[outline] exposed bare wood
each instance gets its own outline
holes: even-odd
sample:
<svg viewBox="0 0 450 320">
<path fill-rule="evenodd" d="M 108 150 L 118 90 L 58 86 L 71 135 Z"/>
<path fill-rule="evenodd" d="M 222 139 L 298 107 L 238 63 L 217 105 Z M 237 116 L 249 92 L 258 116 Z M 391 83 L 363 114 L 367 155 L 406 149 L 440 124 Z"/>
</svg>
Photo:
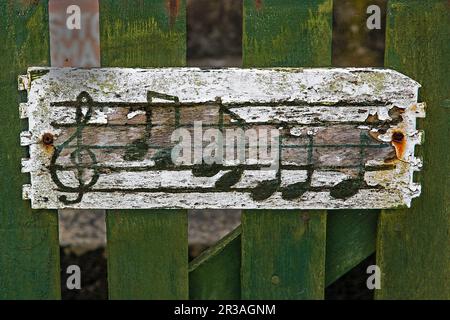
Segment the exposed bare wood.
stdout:
<svg viewBox="0 0 450 320">
<path fill-rule="evenodd" d="M 29 130 L 21 134 L 21 144 L 30 148 L 30 158 L 22 161 L 22 171 L 31 174 L 31 188 L 27 187 L 23 194 L 30 199 L 34 208 L 289 208 L 316 209 L 351 208 L 391 208 L 411 205 L 411 199 L 420 195 L 420 186 L 412 180 L 413 172 L 421 169 L 421 161 L 414 156 L 414 147 L 421 142 L 422 134 L 416 130 L 416 117 L 424 117 L 424 104 L 417 103 L 418 83 L 399 73 L 386 69 L 301 69 L 287 68 L 265 69 L 219 69 L 207 70 L 194 68 L 124 69 L 115 68 L 86 70 L 63 68 L 30 68 L 27 77 L 19 76 L 20 89 L 28 88 L 28 103 L 20 105 L 20 117 L 29 119 Z M 171 157 L 173 146 L 182 144 L 171 137 L 176 129 L 182 129 L 193 139 L 183 152 L 192 151 L 193 156 L 177 164 Z M 223 162 L 208 165 L 203 157 L 214 146 L 212 154 L 223 153 Z M 222 135 L 218 139 L 209 129 L 216 129 Z M 191 145 L 200 141 L 200 153 Z M 262 142 L 266 143 L 267 150 L 262 151 Z M 275 141 L 278 150 L 269 144 Z"/>
</svg>

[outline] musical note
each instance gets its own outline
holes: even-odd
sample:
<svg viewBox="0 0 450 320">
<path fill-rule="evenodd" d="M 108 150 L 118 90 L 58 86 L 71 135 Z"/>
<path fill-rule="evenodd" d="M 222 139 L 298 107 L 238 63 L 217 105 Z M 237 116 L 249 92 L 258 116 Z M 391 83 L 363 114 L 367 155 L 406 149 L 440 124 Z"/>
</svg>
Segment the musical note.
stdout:
<svg viewBox="0 0 450 320">
<path fill-rule="evenodd" d="M 278 191 L 281 184 L 282 157 L 282 138 L 280 135 L 278 138 L 278 144 L 277 171 L 274 179 L 263 181 L 259 183 L 256 187 L 251 190 L 251 195 L 252 199 L 256 201 L 260 201 L 264 200 L 268 198 Z"/>
<path fill-rule="evenodd" d="M 208 164 L 202 161 L 202 163 L 193 165 L 192 172 L 193 176 L 198 177 L 212 177 L 218 174 L 222 170 L 226 168 L 221 164 L 216 163 Z M 220 97 L 216 97 L 215 104 L 218 108 L 218 112 L 219 114 L 217 126 L 221 134 L 223 135 L 224 123 L 224 115 L 225 113 L 229 115 L 234 119 L 236 117 L 223 105 Z M 225 182 L 219 182 L 219 185 L 221 185 Z M 227 188 L 231 188 L 230 184 Z M 221 147 L 220 141 L 219 146 Z M 225 188 L 224 185 L 221 187 Z"/>
<path fill-rule="evenodd" d="M 364 179 L 365 169 L 365 146 L 368 140 L 368 136 L 362 131 L 360 134 L 360 142 L 359 146 L 360 154 L 360 162 L 358 168 L 358 174 L 356 178 L 344 180 L 334 186 L 330 190 L 330 194 L 333 198 L 340 199 L 344 200 L 358 193 L 365 183 Z"/>
<path fill-rule="evenodd" d="M 295 183 L 283 188 L 282 193 L 282 198 L 286 200 L 292 200 L 300 197 L 310 189 L 311 185 L 311 181 L 312 175 L 314 170 L 312 165 L 311 164 L 307 170 L 307 176 L 306 181 Z"/>
<path fill-rule="evenodd" d="M 59 197 L 60 201 L 66 204 L 72 204 L 80 202 L 85 192 L 90 190 L 94 184 L 98 181 L 99 175 L 97 168 L 92 165 L 97 163 L 95 155 L 88 146 L 83 145 L 82 133 L 84 128 L 92 116 L 93 108 L 93 100 L 87 92 L 81 92 L 76 99 L 76 132 L 63 143 L 55 147 L 50 164 L 50 172 L 53 182 L 64 192 L 71 192 L 78 193 L 77 199 L 69 200 L 65 194 Z M 76 177 L 78 182 L 78 186 L 68 186 L 61 182 L 57 174 L 57 172 L 63 169 L 63 167 L 55 163 L 64 149 L 68 148 L 72 148 L 71 142 L 75 140 L 76 144 L 75 150 L 71 152 L 70 159 L 76 170 Z M 85 167 L 90 167 L 93 173 L 89 181 L 84 181 L 85 177 Z M 88 107 L 85 116 L 83 113 L 83 107 Z M 83 160 L 86 158 L 89 160 L 87 163 Z"/>
<path fill-rule="evenodd" d="M 52 179 L 62 193 L 77 193 L 76 199 L 68 199 L 67 195 L 60 196 L 59 200 L 67 205 L 81 202 L 84 194 L 92 189 L 99 179 L 99 174 L 103 169 L 97 163 L 96 156 L 92 150 L 98 146 L 88 146 L 83 141 L 83 131 L 87 125 L 95 125 L 94 121 L 88 124 L 93 114 L 94 108 L 106 106 L 110 107 L 110 102 L 94 102 L 88 92 L 81 92 L 75 101 L 58 102 L 56 105 L 65 107 L 73 105 L 76 109 L 75 121 L 76 131 L 65 141 L 61 145 L 55 146 L 50 165 L 50 171 Z M 330 146 L 314 145 L 314 134 L 308 134 L 308 142 L 306 146 L 307 157 L 306 164 L 282 167 L 282 149 L 281 136 L 279 136 L 278 163 L 275 176 L 271 175 L 269 180 L 260 181 L 255 187 L 236 187 L 237 191 L 250 193 L 251 198 L 255 201 L 262 201 L 267 199 L 277 192 L 281 192 L 281 197 L 286 200 L 293 200 L 301 197 L 308 191 L 316 192 L 328 189 L 331 197 L 344 200 L 358 193 L 360 189 L 366 186 L 364 179 L 368 133 L 361 131 L 360 136 L 358 172 L 356 177 L 347 179 L 330 188 L 321 186 L 312 187 L 312 177 L 315 170 L 329 168 L 339 171 L 346 167 L 334 166 L 323 168 L 314 163 L 313 151 L 320 147 L 330 148 Z M 176 168 L 171 158 L 172 146 L 154 146 L 150 143 L 153 125 L 152 118 L 155 114 L 153 107 L 167 106 L 174 109 L 175 115 L 174 127 L 180 127 L 180 102 L 178 97 L 152 91 L 147 92 L 147 103 L 138 102 L 135 104 L 122 101 L 122 105 L 131 110 L 143 110 L 146 116 L 145 132 L 137 139 L 125 146 L 111 146 L 124 149 L 123 159 L 127 161 L 141 161 L 147 159 L 150 147 L 158 150 L 151 158 L 156 163 L 148 170 L 170 170 Z M 209 164 L 203 162 L 190 167 L 193 177 L 214 177 L 222 171 L 226 171 L 215 183 L 215 188 L 212 192 L 232 191 L 234 185 L 241 181 L 245 170 L 263 169 L 259 165 L 240 163 L 230 167 L 215 163 Z M 219 119 L 216 125 L 223 132 L 225 125 L 229 125 L 229 118 L 233 119 L 232 126 L 246 127 L 248 124 L 228 109 L 218 97 L 216 101 L 219 113 Z M 282 170 L 294 170 L 306 170 L 306 180 L 288 185 L 282 184 Z M 70 170 L 75 174 L 76 183 L 69 185 L 58 178 L 58 172 Z M 72 152 L 66 152 L 72 165 L 68 166 L 58 165 L 57 161 L 63 152 L 68 149 Z M 209 101 L 190 105 L 211 107 L 214 102 Z M 155 98 L 169 101 L 169 103 L 153 101 Z M 227 117 L 227 124 L 224 123 L 224 113 Z M 332 144 L 331 147 L 338 147 L 342 145 Z M 192 192 L 199 190 L 192 187 Z M 306 148 L 302 145 L 294 147 Z M 101 145 L 104 151 L 106 146 Z M 350 165 L 354 168 L 355 164 Z"/>
<path fill-rule="evenodd" d="M 144 159 L 147 154 L 150 147 L 149 142 L 151 137 L 152 121 L 152 111 L 149 107 L 145 109 L 146 121 L 146 125 L 145 132 L 142 138 L 137 139 L 127 146 L 123 156 L 124 160 L 129 161 L 140 161 Z M 179 104 L 179 99 L 178 97 L 165 94 L 153 91 L 147 91 L 147 102 L 150 107 L 153 102 L 153 98 L 157 98 L 172 101 L 177 105 Z M 159 164 L 163 163 L 160 158 L 161 153 L 157 158 Z M 167 155 L 163 154 L 164 158 Z M 163 162 L 166 163 L 166 161 Z"/>
<path fill-rule="evenodd" d="M 215 163 L 211 164 L 207 164 L 203 163 L 201 164 L 194 164 L 192 170 L 192 172 L 193 176 L 198 177 L 212 177 L 218 174 L 223 168 L 223 166 Z"/>
<path fill-rule="evenodd" d="M 261 201 L 266 199 L 273 195 L 278 189 L 280 185 L 280 181 L 277 177 L 277 179 L 268 180 L 260 182 L 256 187 L 251 190 L 251 196 L 253 200 L 257 201 Z"/>
<path fill-rule="evenodd" d="M 286 187 L 282 191 L 282 198 L 286 200 L 292 200 L 301 197 L 304 193 L 310 189 L 311 185 L 312 176 L 314 171 L 313 159 L 314 137 L 313 135 L 308 135 L 309 140 L 307 148 L 307 177 L 305 181 L 301 182 L 295 183 Z"/>
<path fill-rule="evenodd" d="M 142 137 L 137 139 L 127 146 L 124 152 L 123 159 L 127 161 L 140 161 L 144 159 L 147 154 L 149 148 L 149 144 L 148 142 L 151 137 L 152 119 L 152 111 L 149 109 L 145 109 L 145 115 L 146 119 L 145 126 L 145 131 Z"/>
<path fill-rule="evenodd" d="M 155 155 L 151 158 L 155 163 L 155 168 L 160 169 L 167 169 L 171 167 L 173 163 L 172 161 L 171 154 L 172 148 L 168 147 L 170 148 L 164 148 L 157 151 Z"/>
<path fill-rule="evenodd" d="M 235 184 L 239 182 L 243 174 L 244 170 L 241 166 L 237 166 L 222 176 L 215 182 L 215 186 L 217 190 L 224 191 L 228 191 Z"/>
</svg>

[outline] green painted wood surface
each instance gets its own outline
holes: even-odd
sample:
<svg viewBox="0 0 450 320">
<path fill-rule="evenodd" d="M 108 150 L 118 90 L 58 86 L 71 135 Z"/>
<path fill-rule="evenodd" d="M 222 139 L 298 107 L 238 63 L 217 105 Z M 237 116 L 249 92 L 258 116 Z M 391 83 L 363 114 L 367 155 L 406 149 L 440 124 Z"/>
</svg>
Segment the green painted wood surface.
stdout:
<svg viewBox="0 0 450 320">
<path fill-rule="evenodd" d="M 340 210 L 328 215 L 327 220 L 325 279 L 326 287 L 331 284 L 375 251 L 376 228 L 378 219 L 378 210 L 363 212 L 356 210 Z M 241 228 L 239 227 L 190 263 L 189 273 L 190 299 L 240 299 L 241 295 L 240 285 L 241 249 Z"/>
<path fill-rule="evenodd" d="M 291 66 L 300 67 L 314 66 L 312 67 L 330 66 L 331 62 L 332 20 L 332 0 L 244 0 L 243 47 L 243 64 L 247 67 Z"/>
<path fill-rule="evenodd" d="M 375 251 L 376 229 L 378 220 L 379 210 L 336 210 L 329 213 L 327 219 L 327 236 L 326 259 L 326 278 L 325 282 L 327 286 L 331 284 L 370 255 Z"/>
<path fill-rule="evenodd" d="M 240 242 L 241 227 L 239 227 L 223 238 L 211 248 L 207 250 L 195 259 L 189 265 L 189 290 L 190 294 L 189 298 L 195 300 L 233 300 L 240 299 L 240 278 L 241 256 L 241 240 Z"/>
<path fill-rule="evenodd" d="M 101 54 L 103 66 L 118 67 L 150 67 L 185 66 L 186 62 L 186 9 L 184 0 L 130 0 L 124 1 L 100 0 L 100 9 Z"/>
<path fill-rule="evenodd" d="M 143 210 L 123 210 L 121 211 L 107 211 L 107 220 L 108 264 L 108 287 L 110 299 L 188 299 L 188 276 L 187 219 L 184 211 L 153 210 L 152 212 L 143 212 Z"/>
<path fill-rule="evenodd" d="M 15 1 L 0 0 L 0 51 L 2 56 L 0 60 L 0 100 L 2 104 L 0 115 L 0 191 L 0 299 L 60 299 L 60 272 L 57 211 L 31 210 L 29 201 L 22 200 L 22 185 L 30 179 L 20 172 L 20 159 L 26 155 L 26 151 L 19 146 L 19 133 L 26 128 L 26 121 L 20 121 L 18 114 L 19 93 L 17 89 L 17 75 L 26 73 L 27 67 L 33 65 L 49 66 L 49 47 L 47 2 Z"/>
<path fill-rule="evenodd" d="M 163 211 L 153 210 L 109 210 L 107 214 L 108 266 L 108 275 L 109 295 L 111 299 L 188 299 L 188 261 L 187 214 L 186 210 L 167 210 Z M 161 0 L 141 1 L 137 0 L 125 1 L 101 0 L 100 5 L 101 56 L 102 66 L 143 67 L 181 66 L 185 65 L 186 35 L 185 5 L 184 1 L 167 1 Z"/>
<path fill-rule="evenodd" d="M 414 1 L 410 0 L 392 0 L 388 4 L 385 65 L 411 77 L 423 85 L 420 91 L 421 100 L 427 102 L 427 112 L 426 119 L 419 122 L 419 127 L 425 130 L 425 145 L 416 149 L 416 154 L 423 156 L 424 166 L 418 178 L 422 185 L 422 195 L 414 201 L 411 209 L 383 211 L 379 221 L 377 245 L 377 263 L 382 271 L 381 290 L 376 291 L 376 299 L 450 299 L 450 138 L 450 109 L 443 107 L 450 96 L 450 3 L 445 0 Z"/>
<path fill-rule="evenodd" d="M 293 211 L 272 210 L 246 210 L 242 217 L 242 245 L 241 294 L 243 299 L 322 299 L 324 295 L 325 283 L 325 254 L 326 232 L 326 213 L 321 211 L 311 212 L 297 210 Z"/>
<path fill-rule="evenodd" d="M 255 211 L 249 210 L 242 213 L 242 238 L 241 295 L 243 299 L 320 299 L 324 297 L 325 275 L 326 212 L 286 211 Z M 310 0 L 306 1 L 290 0 L 270 0 L 258 1 L 244 0 L 243 15 L 243 67 L 310 66 L 329 66 L 331 62 L 332 0 Z"/>
</svg>

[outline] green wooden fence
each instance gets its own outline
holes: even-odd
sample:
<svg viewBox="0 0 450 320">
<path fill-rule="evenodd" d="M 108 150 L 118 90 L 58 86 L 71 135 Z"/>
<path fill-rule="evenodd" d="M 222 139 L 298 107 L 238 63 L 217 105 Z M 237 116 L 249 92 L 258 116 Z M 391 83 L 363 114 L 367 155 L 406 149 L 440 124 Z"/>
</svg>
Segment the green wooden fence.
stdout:
<svg viewBox="0 0 450 320">
<path fill-rule="evenodd" d="M 188 263 L 187 232 L 187 212 L 183 210 L 155 210 L 151 212 L 116 210 L 107 212 L 107 237 L 109 297 L 113 299 L 323 299 L 325 288 L 376 250 L 377 262 L 382 272 L 382 288 L 376 292 L 376 299 L 450 298 L 450 199 L 449 112 L 450 6 L 447 0 L 390 0 L 387 6 L 386 66 L 404 73 L 422 84 L 421 97 L 428 105 L 427 118 L 419 123 L 426 132 L 427 143 L 419 150 L 424 159 L 424 169 L 418 178 L 423 186 L 422 196 L 414 202 L 412 209 L 379 212 L 358 210 L 316 211 L 247 210 L 243 212 L 241 226 L 194 260 Z M 0 111 L 0 299 L 60 299 L 60 273 L 57 211 L 32 211 L 28 201 L 21 200 L 21 187 L 27 177 L 20 173 L 20 160 L 26 153 L 17 140 L 25 124 L 18 116 L 18 103 L 25 99 L 17 91 L 17 75 L 23 74 L 28 66 L 50 66 L 47 1 L 0 1 L 0 103 L 2 107 Z M 333 0 L 244 0 L 243 9 L 243 67 L 304 66 L 331 66 Z M 184 0 L 173 1 L 171 13 L 165 0 L 100 0 L 101 66 L 142 67 L 184 66 L 186 62 L 186 12 Z"/>
</svg>

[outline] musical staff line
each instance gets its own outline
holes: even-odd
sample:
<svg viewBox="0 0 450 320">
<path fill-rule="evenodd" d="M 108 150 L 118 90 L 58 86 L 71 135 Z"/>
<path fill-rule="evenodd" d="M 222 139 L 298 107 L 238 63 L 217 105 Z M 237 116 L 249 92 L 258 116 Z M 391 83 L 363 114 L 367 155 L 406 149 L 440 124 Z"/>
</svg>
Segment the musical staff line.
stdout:
<svg viewBox="0 0 450 320">
<path fill-rule="evenodd" d="M 251 128 L 259 126 L 279 127 L 296 125 L 288 121 L 262 122 L 247 123 L 228 109 L 232 108 L 258 106 L 289 106 L 302 107 L 297 101 L 279 101 L 275 103 L 242 103 L 224 104 L 219 97 L 214 101 L 181 103 L 177 97 L 157 92 L 149 91 L 147 95 L 147 102 L 95 102 L 87 92 L 80 93 L 75 101 L 53 102 L 52 107 L 72 107 L 76 109 L 75 123 L 51 123 L 56 128 L 76 128 L 75 132 L 65 141 L 56 147 L 49 167 L 52 178 L 60 192 L 78 194 L 75 199 L 69 200 L 66 195 L 60 195 L 59 200 L 66 204 L 79 203 L 86 192 L 114 192 L 115 189 L 98 189 L 93 187 L 104 172 L 170 170 L 175 172 L 181 170 L 191 170 L 194 177 L 211 177 L 221 171 L 226 171 L 215 183 L 215 188 L 201 188 L 202 192 L 219 192 L 237 190 L 234 185 L 238 183 L 246 170 L 259 170 L 269 165 L 264 164 L 210 165 L 203 164 L 174 166 L 166 154 L 168 146 L 151 143 L 152 138 L 152 129 L 156 127 L 193 128 L 194 124 L 182 124 L 181 119 L 181 108 L 208 106 L 218 107 L 218 119 L 216 123 L 201 124 L 207 128 L 217 128 L 222 132 L 228 128 Z M 396 166 L 388 165 L 366 166 L 367 157 L 366 149 L 393 149 L 389 143 L 379 142 L 371 144 L 366 133 L 361 130 L 359 143 L 314 144 L 314 134 L 299 136 L 288 135 L 290 139 L 308 139 L 307 143 L 291 144 L 282 142 L 288 137 L 279 135 L 278 165 L 274 179 L 260 181 L 256 187 L 239 189 L 240 192 L 250 192 L 253 200 L 261 201 L 280 191 L 284 200 L 292 200 L 300 197 L 308 191 L 329 191 L 331 196 L 337 199 L 345 199 L 355 194 L 360 190 L 378 188 L 378 186 L 368 186 L 364 181 L 364 172 L 391 169 Z M 85 144 L 83 138 L 83 130 L 90 127 L 109 127 L 116 128 L 121 126 L 144 128 L 143 135 L 127 145 L 105 145 Z M 108 124 L 90 123 L 95 108 L 111 108 L 124 107 L 134 110 L 145 110 L 145 123 L 126 124 Z M 316 163 L 314 151 L 326 148 L 359 148 L 359 163 L 355 165 L 330 166 Z M 141 161 L 147 157 L 149 151 L 154 150 L 159 152 L 147 160 L 154 160 L 156 164 L 134 167 L 125 166 L 119 167 L 98 164 L 96 150 L 124 150 L 123 159 L 128 162 Z M 333 187 L 315 187 L 311 185 L 314 171 L 340 170 L 344 169 L 357 169 L 357 177 L 345 179 Z M 175 115 L 173 125 L 153 124 L 153 107 L 173 108 Z M 283 164 L 282 154 L 285 149 L 305 149 L 307 153 L 306 164 Z M 281 174 L 282 170 L 306 170 L 306 180 L 281 187 L 282 181 Z M 198 189 L 180 188 L 156 189 L 142 188 L 118 189 L 121 192 L 171 192 L 198 192 Z M 363 124 L 360 122 L 348 121 L 317 121 L 313 123 L 301 123 L 300 127 L 323 127 L 327 125 L 338 124 L 343 126 Z M 74 171 L 78 186 L 65 185 L 60 179 L 57 172 Z M 58 164 L 57 160 L 63 156 L 63 150 L 67 150 L 71 164 Z M 246 144 L 245 135 L 241 146 L 245 151 L 256 148 Z M 164 99 L 172 102 L 155 102 L 154 99 Z M 231 123 L 225 123 L 225 116 L 230 117 Z M 347 107 L 362 107 L 361 103 L 357 105 Z M 220 144 L 224 148 L 230 145 Z M 306 103 L 304 107 L 312 107 Z M 370 103 L 369 107 L 377 107 Z"/>
</svg>

